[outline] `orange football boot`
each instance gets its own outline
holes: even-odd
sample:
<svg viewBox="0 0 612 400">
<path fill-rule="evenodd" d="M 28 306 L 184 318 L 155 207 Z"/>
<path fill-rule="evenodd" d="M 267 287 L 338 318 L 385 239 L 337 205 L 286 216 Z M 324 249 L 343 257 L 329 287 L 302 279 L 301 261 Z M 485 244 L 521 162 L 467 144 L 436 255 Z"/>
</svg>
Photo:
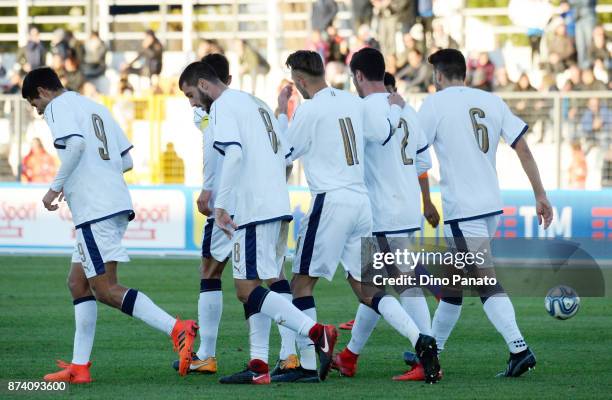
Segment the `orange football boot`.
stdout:
<svg viewBox="0 0 612 400">
<path fill-rule="evenodd" d="M 425 381 L 425 374 L 423 366 L 419 362 L 413 366 L 411 370 L 408 371 L 403 374 L 395 376 L 392 379 L 395 381 Z M 443 377 L 441 369 L 438 374 L 439 380 Z"/>
<path fill-rule="evenodd" d="M 173 328 L 171 335 L 174 347 L 174 351 L 178 352 L 179 366 L 179 370 L 178 368 L 179 375 L 184 376 L 188 373 L 192 360 L 193 345 L 199 328 L 196 322 L 192 320 L 180 320 L 178 317 Z"/>
<path fill-rule="evenodd" d="M 43 379 L 48 382 L 67 382 L 73 384 L 83 384 L 92 382 L 89 369 L 91 362 L 89 362 L 85 365 L 67 363 L 61 360 L 57 360 L 57 365 L 62 370 L 45 375 Z"/>
</svg>

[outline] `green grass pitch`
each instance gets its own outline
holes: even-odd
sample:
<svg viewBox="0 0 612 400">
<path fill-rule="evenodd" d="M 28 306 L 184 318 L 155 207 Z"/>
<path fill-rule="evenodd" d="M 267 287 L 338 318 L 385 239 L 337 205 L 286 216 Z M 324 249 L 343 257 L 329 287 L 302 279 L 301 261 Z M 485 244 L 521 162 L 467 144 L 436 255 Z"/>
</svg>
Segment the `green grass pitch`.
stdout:
<svg viewBox="0 0 612 400">
<path fill-rule="evenodd" d="M 224 311 L 218 344 L 219 373 L 215 376 L 190 375 L 182 379 L 170 366 L 175 357 L 168 337 L 117 311 L 100 304 L 92 366 L 93 385 L 71 387 L 68 394 L 36 395 L 35 398 L 114 399 L 119 398 L 168 399 L 268 399 L 362 399 L 438 398 L 455 399 L 612 398 L 612 303 L 609 298 L 583 298 L 581 311 L 572 320 L 557 321 L 546 314 L 542 298 L 513 298 L 520 329 L 538 358 L 537 368 L 519 379 L 497 379 L 494 374 L 503 369 L 508 355 L 502 339 L 486 318 L 478 298 L 465 298 L 462 316 L 441 358 L 445 378 L 437 385 L 428 385 L 418 382 L 392 382 L 390 377 L 404 371 L 402 352 L 409 347 L 408 341 L 397 334 L 384 322 L 380 323 L 361 356 L 358 374 L 353 378 L 342 378 L 334 370 L 323 384 L 274 384 L 262 387 L 221 385 L 216 382 L 220 376 L 241 370 L 248 358 L 247 332 L 242 307 L 235 297 L 229 267 L 224 277 Z M 44 374 L 56 370 L 55 359 L 71 360 L 74 319 L 72 303 L 65 284 L 69 260 L 65 257 L 0 257 L 0 381 L 32 379 L 41 379 Z M 199 283 L 198 260 L 136 259 L 120 268 L 120 278 L 124 285 L 140 289 L 171 314 L 196 319 Z M 320 321 L 336 324 L 352 318 L 358 304 L 339 273 L 333 282 L 321 281 L 315 294 Z M 275 363 L 278 352 L 278 331 L 272 327 L 270 363 Z M 343 348 L 350 338 L 349 333 L 342 330 L 337 349 Z M 34 395 L 19 394 L 16 398 L 27 398 Z M 430 298 L 432 314 L 436 302 Z"/>
</svg>

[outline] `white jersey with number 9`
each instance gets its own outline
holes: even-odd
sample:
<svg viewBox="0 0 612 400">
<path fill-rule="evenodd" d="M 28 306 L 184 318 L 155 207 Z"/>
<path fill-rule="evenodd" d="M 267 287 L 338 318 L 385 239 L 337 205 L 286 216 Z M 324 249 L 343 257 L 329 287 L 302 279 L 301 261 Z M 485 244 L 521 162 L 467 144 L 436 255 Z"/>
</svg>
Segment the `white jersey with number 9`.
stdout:
<svg viewBox="0 0 612 400">
<path fill-rule="evenodd" d="M 74 224 L 77 228 L 84 224 L 102 220 L 121 213 L 131 213 L 133 208 L 128 188 L 123 177 L 122 161 L 121 156 L 133 148 L 122 130 L 105 107 L 75 92 L 68 91 L 53 99 L 46 107 L 44 117 L 54 138 L 54 145 L 58 152 L 60 159 L 64 158 L 65 140 L 73 136 L 80 136 L 86 141 L 85 150 L 76 168 L 66 181 L 63 188 L 64 194 L 72 214 Z"/>
</svg>

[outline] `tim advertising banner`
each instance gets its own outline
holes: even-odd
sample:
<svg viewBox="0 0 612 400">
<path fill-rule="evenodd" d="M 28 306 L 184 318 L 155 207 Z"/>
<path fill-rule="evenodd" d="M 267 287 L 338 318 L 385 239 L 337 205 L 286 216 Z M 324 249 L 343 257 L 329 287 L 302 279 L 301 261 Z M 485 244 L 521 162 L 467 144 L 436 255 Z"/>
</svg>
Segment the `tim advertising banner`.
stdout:
<svg viewBox="0 0 612 400">
<path fill-rule="evenodd" d="M 199 254 L 205 217 L 198 213 L 195 204 L 200 189 L 178 186 L 156 187 L 134 186 L 130 188 L 135 209 L 136 217 L 129 227 L 124 239 L 124 245 L 134 254 L 182 254 L 195 255 Z M 503 191 L 504 206 L 497 235 L 503 238 L 579 238 L 612 241 L 612 190 L 597 191 L 553 191 L 549 193 L 555 216 L 551 226 L 546 232 L 538 226 L 532 192 L 527 191 Z M 0 253 L 17 252 L 68 252 L 73 248 L 74 230 L 69 211 L 64 202 L 58 212 L 48 212 L 43 208 L 41 200 L 48 188 L 40 186 L 28 186 L 16 184 L 0 184 Z M 308 211 L 310 204 L 310 194 L 306 188 L 293 187 L 289 190 L 294 219 L 289 230 L 289 249 L 294 250 L 301 219 Z M 442 238 L 442 227 L 433 228 L 422 220 L 422 236 Z M 433 200 L 441 214 L 440 193 L 432 193 Z"/>
</svg>

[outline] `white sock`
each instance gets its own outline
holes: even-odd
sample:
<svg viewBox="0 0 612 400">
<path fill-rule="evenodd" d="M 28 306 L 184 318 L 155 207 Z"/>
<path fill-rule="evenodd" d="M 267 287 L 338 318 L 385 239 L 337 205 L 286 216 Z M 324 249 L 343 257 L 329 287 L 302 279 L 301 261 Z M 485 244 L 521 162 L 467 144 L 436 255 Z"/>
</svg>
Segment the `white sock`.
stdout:
<svg viewBox="0 0 612 400">
<path fill-rule="evenodd" d="M 277 324 L 279 332 L 281 339 L 281 344 L 279 356 L 280 360 L 286 360 L 289 355 L 296 354 L 296 332 L 281 324 Z M 291 304 L 292 298 L 292 293 L 278 293 L 282 296 Z"/>
<path fill-rule="evenodd" d="M 311 370 L 317 370 L 316 358 L 316 354 L 313 342 L 309 338 L 308 336 L 297 335 L 296 338 L 297 343 L 300 353 L 300 363 L 304 369 Z M 302 312 L 315 321 L 317 317 L 316 308 L 313 307 L 302 311 Z"/>
<path fill-rule="evenodd" d="M 141 320 L 150 326 L 163 332 L 170 336 L 177 320 L 171 316 L 159 307 L 147 296 L 143 292 L 138 292 L 134 303 L 132 315 Z"/>
<path fill-rule="evenodd" d="M 397 300 L 388 294 L 380 299 L 378 305 L 378 309 L 383 318 L 397 331 L 402 335 L 410 340 L 413 346 L 415 346 L 419 336 L 419 330 L 415 323 L 405 311 Z"/>
<path fill-rule="evenodd" d="M 97 306 L 95 298 L 92 297 L 90 300 L 81 301 L 74 305 L 75 319 L 75 329 L 72 364 L 84 365 L 89 363 L 94 340 L 97 316 Z"/>
<path fill-rule="evenodd" d="M 441 300 L 438 305 L 432 323 L 432 329 L 433 335 L 436 341 L 439 352 L 443 350 L 446 342 L 450 335 L 460 316 L 462 306 L 449 303 Z"/>
<path fill-rule="evenodd" d="M 502 295 L 496 295 L 488 298 L 483 305 L 484 310 L 492 324 L 503 337 L 507 344 L 511 353 L 518 353 L 528 348 L 516 323 L 515 312 L 512 303 L 506 294 Z"/>
<path fill-rule="evenodd" d="M 281 295 L 273 291 L 269 291 L 266 296 L 261 307 L 261 312 L 265 314 L 278 324 L 285 326 L 303 336 L 308 336 L 309 330 L 317 323 L 304 313 L 298 309 L 289 301 Z"/>
<path fill-rule="evenodd" d="M 200 326 L 206 328 L 199 331 L 200 335 L 200 346 L 197 352 L 198 359 L 204 360 L 209 357 L 215 357 L 216 353 L 216 344 L 218 335 L 218 331 L 223 308 L 223 297 L 221 289 L 213 291 L 200 292 L 198 303 L 198 321 Z"/>
<path fill-rule="evenodd" d="M 413 320 L 422 334 L 432 336 L 431 323 L 431 318 L 428 306 L 422 290 L 421 288 L 416 287 L 405 290 L 400 296 L 400 302 L 403 308 Z"/>
<path fill-rule="evenodd" d="M 350 351 L 355 354 L 360 354 L 367 341 L 372 333 L 381 316 L 372 309 L 372 308 L 360 303 L 355 318 L 355 322 L 351 331 L 351 338 L 347 346 Z"/>
<path fill-rule="evenodd" d="M 257 313 L 250 316 L 247 321 L 249 329 L 250 359 L 258 359 L 268 363 L 269 343 L 269 338 L 271 325 L 271 321 L 269 317 L 262 313 Z"/>
</svg>

